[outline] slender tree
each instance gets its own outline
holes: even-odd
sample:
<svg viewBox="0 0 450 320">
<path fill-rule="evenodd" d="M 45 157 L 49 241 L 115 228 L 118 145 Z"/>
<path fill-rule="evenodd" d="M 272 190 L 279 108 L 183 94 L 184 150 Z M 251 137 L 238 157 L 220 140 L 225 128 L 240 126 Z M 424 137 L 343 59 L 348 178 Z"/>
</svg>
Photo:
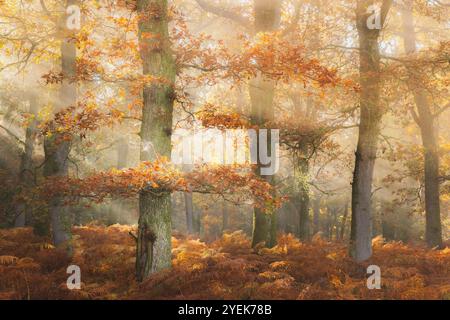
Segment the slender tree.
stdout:
<svg viewBox="0 0 450 320">
<path fill-rule="evenodd" d="M 377 147 L 383 113 L 383 109 L 380 102 L 380 63 L 379 40 L 382 27 L 392 4 L 392 0 L 384 0 L 379 13 L 370 10 L 371 6 L 377 5 L 376 1 L 370 0 L 358 0 L 356 10 L 356 21 L 359 38 L 360 66 L 360 116 L 359 133 L 352 187 L 352 223 L 350 247 L 350 255 L 357 261 L 367 260 L 372 254 L 371 240 L 372 236 L 372 219 L 371 208 L 372 186 L 374 167 L 377 154 Z M 372 26 L 368 21 L 373 18 L 379 20 L 379 25 Z"/>
<path fill-rule="evenodd" d="M 126 137 L 121 137 L 118 141 L 116 146 L 117 158 L 117 169 L 122 170 L 128 167 L 129 145 L 128 141 Z M 124 212 L 126 209 L 126 203 L 124 199 L 114 199 L 110 207 L 111 217 L 114 222 L 122 223 L 126 220 L 122 218 Z"/>
<path fill-rule="evenodd" d="M 347 217 L 348 219 L 349 205 L 348 203 L 347 200 L 344 208 L 343 217 L 341 225 L 339 239 L 342 240 L 344 239 L 345 233 L 346 231 Z"/>
<path fill-rule="evenodd" d="M 314 200 L 313 203 L 313 233 L 315 234 L 320 231 L 320 211 L 321 197 L 317 195 L 316 195 Z"/>
<path fill-rule="evenodd" d="M 194 215 L 193 198 L 193 194 L 190 192 L 184 192 L 185 208 L 186 217 L 187 229 L 188 234 L 193 234 L 194 232 Z"/>
<path fill-rule="evenodd" d="M 222 207 L 222 233 L 224 233 L 229 227 L 229 210 L 228 205 L 225 200 L 224 202 L 223 200 Z"/>
<path fill-rule="evenodd" d="M 412 67 L 408 67 L 408 86 L 414 97 L 415 107 L 410 110 L 414 118 L 420 129 L 424 151 L 424 165 L 425 199 L 426 223 L 426 230 L 425 235 L 428 246 L 442 248 L 442 230 L 440 208 L 440 192 L 439 169 L 439 152 L 438 135 L 436 123 L 436 118 L 431 107 L 429 97 L 425 89 L 420 85 L 422 76 L 419 70 Z M 416 37 L 414 28 L 413 5 L 413 1 L 405 1 L 402 9 L 404 47 L 407 55 L 417 53 Z"/>
<path fill-rule="evenodd" d="M 33 184 L 34 176 L 33 155 L 35 147 L 35 141 L 37 130 L 37 122 L 36 118 L 38 111 L 38 101 L 37 96 L 33 93 L 31 93 L 28 100 L 29 104 L 29 109 L 28 111 L 31 117 L 26 128 L 24 150 L 21 157 L 19 176 L 20 183 L 25 187 L 29 187 Z M 16 206 L 17 214 L 14 223 L 15 227 L 24 227 L 31 223 L 31 208 L 25 204 L 22 203 Z"/>
</svg>

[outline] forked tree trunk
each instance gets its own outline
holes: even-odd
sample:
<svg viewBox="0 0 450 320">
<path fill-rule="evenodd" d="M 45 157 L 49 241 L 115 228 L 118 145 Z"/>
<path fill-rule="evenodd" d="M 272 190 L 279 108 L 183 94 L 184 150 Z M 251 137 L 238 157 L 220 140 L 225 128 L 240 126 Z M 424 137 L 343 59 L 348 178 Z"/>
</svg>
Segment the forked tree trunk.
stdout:
<svg viewBox="0 0 450 320">
<path fill-rule="evenodd" d="M 372 255 L 372 220 L 371 203 L 373 174 L 377 151 L 377 145 L 383 112 L 380 102 L 380 54 L 378 41 L 381 29 L 369 29 L 367 21 L 372 14 L 368 9 L 376 1 L 368 0 L 358 0 L 356 12 L 357 26 L 359 38 L 360 66 L 360 83 L 361 87 L 360 98 L 360 114 L 359 135 L 352 186 L 352 225 L 350 247 L 350 255 L 358 262 L 366 260 Z M 381 12 L 381 27 L 392 2 L 384 0 Z"/>
<path fill-rule="evenodd" d="M 251 81 L 249 88 L 251 103 L 251 118 L 252 124 L 263 127 L 266 122 L 273 120 L 274 116 L 273 104 L 275 89 L 275 83 L 262 75 Z M 264 242 L 266 247 L 273 247 L 276 243 L 276 216 L 275 212 L 267 213 L 255 207 L 253 221 L 252 244 L 253 248 L 258 244 Z M 254 0 L 255 32 L 269 32 L 277 29 L 280 22 L 280 9 L 281 4 L 279 0 Z M 273 176 L 262 176 L 268 183 L 273 183 Z M 256 174 L 261 176 L 261 171 L 262 166 L 258 161 Z M 269 149 L 271 145 L 270 134 L 267 134 L 267 145 Z M 259 134 L 258 133 L 257 149 L 259 153 L 260 147 Z M 269 150 L 269 154 L 276 151 Z"/>
<path fill-rule="evenodd" d="M 67 18 L 66 14 L 60 22 L 59 29 L 62 37 L 61 50 L 61 55 L 62 73 L 64 77 L 61 86 L 59 100 L 56 106 L 56 111 L 60 111 L 68 107 L 76 105 L 77 99 L 77 89 L 74 80 L 76 73 L 76 46 L 72 38 L 74 31 L 67 28 Z M 63 140 L 60 134 L 57 133 L 52 136 L 44 138 L 44 149 L 45 155 L 44 176 L 48 177 L 59 176 L 63 177 L 68 175 L 68 160 L 70 149 L 70 142 Z M 60 197 L 56 197 L 49 202 L 49 213 L 50 217 L 53 241 L 56 246 L 66 246 L 69 256 L 72 252 L 71 243 L 70 245 L 72 220 L 69 207 L 64 206 L 64 199 Z M 71 5 L 76 5 L 78 0 L 67 0 L 64 9 Z"/>
<path fill-rule="evenodd" d="M 417 112 L 413 109 L 410 111 L 415 115 L 413 116 L 420 128 L 423 146 L 425 151 L 424 158 L 425 205 L 426 215 L 426 231 L 425 233 L 427 245 L 432 248 L 435 247 L 442 248 L 442 230 L 440 210 L 440 197 L 439 166 L 439 150 L 437 129 L 427 93 L 424 88 L 420 86 L 420 73 L 409 67 L 409 80 L 408 85 L 411 92 L 413 93 Z M 413 54 L 417 51 L 416 46 L 416 39 L 414 27 L 414 20 L 412 12 L 412 1 L 406 1 L 402 14 L 403 18 L 404 44 L 406 54 Z"/>
<path fill-rule="evenodd" d="M 161 157 L 171 158 L 171 148 L 172 122 L 174 95 L 174 85 L 176 73 L 175 61 L 171 49 L 168 26 L 168 7 L 167 0 L 137 0 L 137 8 L 140 16 L 139 25 L 139 37 L 140 51 L 143 63 L 143 74 L 155 77 L 161 77 L 164 81 L 160 83 L 149 83 L 144 86 L 143 95 L 144 101 L 141 130 L 141 161 L 153 161 Z M 171 267 L 171 215 L 172 209 L 170 192 L 160 192 L 154 193 L 143 190 L 139 198 L 139 215 L 136 261 L 136 273 L 138 281 L 143 281 L 153 273 Z"/>
</svg>

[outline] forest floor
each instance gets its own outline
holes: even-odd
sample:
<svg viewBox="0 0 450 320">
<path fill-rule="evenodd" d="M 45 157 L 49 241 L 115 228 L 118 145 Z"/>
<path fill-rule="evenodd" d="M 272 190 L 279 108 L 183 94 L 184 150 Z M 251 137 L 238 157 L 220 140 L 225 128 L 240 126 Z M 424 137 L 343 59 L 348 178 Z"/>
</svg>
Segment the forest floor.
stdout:
<svg viewBox="0 0 450 320">
<path fill-rule="evenodd" d="M 191 239 L 173 238 L 173 269 L 156 274 L 142 284 L 137 284 L 134 279 L 134 261 L 135 247 L 133 238 L 129 234 L 131 226 L 114 225 L 109 227 L 91 226 L 74 228 L 74 255 L 71 261 L 66 258 L 64 252 L 48 244 L 48 239 L 34 236 L 31 229 L 0 230 L 0 299 L 450 299 L 450 248 L 438 251 L 396 243 L 383 243 L 380 239 L 374 243 L 374 256 L 363 264 L 356 263 L 347 257 L 346 245 L 318 240 L 304 244 L 289 235 L 280 236 L 279 245 L 272 249 L 259 249 L 255 251 L 250 248 L 250 241 L 240 232 L 224 235 L 221 239 L 209 244 Z M 68 290 L 66 284 L 68 276 L 66 269 L 71 263 L 81 267 L 82 290 Z M 367 285 L 367 265 L 378 265 L 381 269 L 382 289 L 368 290 Z"/>
</svg>

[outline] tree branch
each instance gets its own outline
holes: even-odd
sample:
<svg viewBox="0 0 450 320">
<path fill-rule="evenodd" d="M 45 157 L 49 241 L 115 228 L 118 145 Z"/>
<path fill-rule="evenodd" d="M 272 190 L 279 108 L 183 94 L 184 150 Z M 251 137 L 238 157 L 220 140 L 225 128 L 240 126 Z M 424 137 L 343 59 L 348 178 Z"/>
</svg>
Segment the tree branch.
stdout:
<svg viewBox="0 0 450 320">
<path fill-rule="evenodd" d="M 447 105 L 439 109 L 433 116 L 435 118 L 439 117 L 440 115 L 448 109 L 450 108 L 450 103 L 447 104 Z"/>
<path fill-rule="evenodd" d="M 419 116 L 416 111 L 412 105 L 410 105 L 409 108 L 408 108 L 414 120 L 417 124 L 417 125 L 421 126 L 421 121 L 419 117 Z"/>
<path fill-rule="evenodd" d="M 0 129 L 1 127 L 4 131 L 18 142 L 23 145 L 25 145 L 25 142 L 24 142 L 11 131 L 2 125 L 0 125 Z"/>
<path fill-rule="evenodd" d="M 229 19 L 248 29 L 252 26 L 249 20 L 242 16 L 233 12 L 206 2 L 208 1 L 200 0 L 195 0 L 196 2 L 203 10 L 216 15 L 222 17 Z"/>
<path fill-rule="evenodd" d="M 43 10 L 47 16 L 51 17 L 51 14 L 46 6 L 45 2 L 43 1 L 45 0 L 40 0 L 40 4 Z"/>
<path fill-rule="evenodd" d="M 138 237 L 135 235 L 130 231 L 129 234 L 136 242 L 138 241 Z"/>
<path fill-rule="evenodd" d="M 384 26 L 386 18 L 388 14 L 391 7 L 392 7 L 393 1 L 391 0 L 384 0 L 381 9 L 381 26 Z"/>
</svg>

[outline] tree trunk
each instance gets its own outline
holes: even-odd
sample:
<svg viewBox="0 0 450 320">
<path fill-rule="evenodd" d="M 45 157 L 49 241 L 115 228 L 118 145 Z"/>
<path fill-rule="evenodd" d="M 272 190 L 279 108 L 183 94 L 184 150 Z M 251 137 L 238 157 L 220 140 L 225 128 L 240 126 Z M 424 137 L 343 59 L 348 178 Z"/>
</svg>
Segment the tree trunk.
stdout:
<svg viewBox="0 0 450 320">
<path fill-rule="evenodd" d="M 197 234 L 199 237 L 201 233 L 201 228 L 202 212 L 201 210 L 195 210 L 193 213 L 193 226 L 194 234 Z"/>
<path fill-rule="evenodd" d="M 339 209 L 335 207 L 334 209 L 333 207 L 333 221 L 331 229 L 331 235 L 332 235 L 330 239 L 332 239 L 333 234 L 333 230 L 334 232 L 335 240 L 338 240 L 339 233 L 338 228 L 338 217 Z"/>
<path fill-rule="evenodd" d="M 168 9 L 167 0 L 137 0 L 138 13 L 142 16 L 139 22 L 139 36 L 140 52 L 143 63 L 143 74 L 164 78 L 164 83 L 149 83 L 144 85 L 143 96 L 144 101 L 141 130 L 141 161 L 154 161 L 161 157 L 171 158 L 171 148 L 172 122 L 174 95 L 174 85 L 176 73 L 175 61 L 171 51 L 168 27 L 168 18 L 167 13 Z M 167 192 L 150 192 L 143 190 L 140 195 L 139 204 L 139 210 L 140 214 L 138 228 L 136 266 L 137 281 L 143 281 L 153 273 L 171 267 L 171 194 Z"/>
<path fill-rule="evenodd" d="M 359 262 L 364 261 L 371 257 L 372 253 L 371 241 L 372 237 L 372 222 L 371 203 L 373 174 L 377 151 L 377 145 L 383 112 L 380 102 L 380 57 L 378 41 L 380 33 L 380 29 L 369 29 L 367 22 L 371 14 L 368 9 L 374 2 L 370 0 L 358 0 L 356 12 L 357 26 L 359 38 L 360 66 L 360 83 L 361 87 L 360 98 L 360 116 L 359 135 L 352 186 L 352 225 L 350 247 L 350 256 Z M 382 17 L 381 21 L 383 26 L 385 18 L 390 7 L 390 1 L 385 0 L 381 12 Z"/>
<path fill-rule="evenodd" d="M 193 201 L 193 197 L 192 193 L 186 192 L 184 192 L 185 206 L 186 217 L 187 229 L 188 234 L 190 235 L 194 233 L 194 216 Z"/>
<path fill-rule="evenodd" d="M 315 234 L 320 231 L 320 206 L 321 198 L 316 196 L 316 197 L 313 203 L 313 233 Z"/>
<path fill-rule="evenodd" d="M 121 138 L 117 146 L 117 169 L 121 170 L 127 167 L 128 167 L 128 160 L 129 146 L 128 142 L 126 138 Z"/>
<path fill-rule="evenodd" d="M 113 223 L 122 223 L 126 224 L 128 219 L 125 217 L 126 209 L 126 200 L 118 198 L 112 201 L 110 208 L 110 212 L 111 218 Z M 116 150 L 117 154 L 117 169 L 122 170 L 128 167 L 129 144 L 126 138 L 123 137 L 118 141 Z"/>
<path fill-rule="evenodd" d="M 383 238 L 387 241 L 397 240 L 395 238 L 395 231 L 392 225 L 388 219 L 386 218 L 386 214 L 383 214 L 382 217 L 382 230 Z"/>
<path fill-rule="evenodd" d="M 143 281 L 151 274 L 171 267 L 171 199 L 171 195 L 167 193 L 163 193 L 158 196 L 152 194 L 144 193 L 140 195 L 139 204 L 140 215 L 138 225 L 137 253 L 136 262 L 137 281 Z"/>
<path fill-rule="evenodd" d="M 61 57 L 62 73 L 64 77 L 60 89 L 59 100 L 56 104 L 56 112 L 60 111 L 68 107 L 76 105 L 77 99 L 77 88 L 74 79 L 76 75 L 76 46 L 72 39 L 74 31 L 68 29 L 66 25 L 67 15 L 64 15 L 60 22 L 59 29 L 63 37 L 61 45 Z M 68 176 L 68 160 L 70 149 L 70 142 L 63 140 L 61 134 L 56 133 L 53 136 L 44 138 L 44 150 L 45 154 L 44 177 L 60 176 L 61 177 Z M 53 243 L 57 246 L 65 245 L 70 256 L 72 250 L 70 242 L 72 221 L 70 211 L 64 204 L 64 198 L 56 197 L 49 202 L 49 212 L 52 231 Z M 76 0 L 67 0 L 66 5 L 64 9 L 71 5 L 75 5 L 79 2 Z"/>
<path fill-rule="evenodd" d="M 297 218 L 298 228 L 298 236 L 300 240 L 305 241 L 309 240 L 310 234 L 310 224 L 309 209 L 310 205 L 309 170 L 309 145 L 306 143 L 301 143 L 298 150 L 294 150 L 294 175 L 296 198 L 296 202 L 298 214 Z M 304 119 L 304 121 L 315 121 L 314 114 L 314 106 L 313 101 L 309 96 L 306 100 L 306 104 L 304 110 L 302 109 L 302 105 L 300 97 L 295 101 L 294 116 L 299 119 Z"/>
<path fill-rule="evenodd" d="M 38 104 L 36 95 L 32 95 L 29 100 L 29 112 L 33 117 L 33 118 L 26 128 L 25 139 L 25 147 L 21 159 L 19 178 L 20 184 L 25 187 L 33 185 L 34 176 L 33 157 L 34 147 L 35 143 L 37 122 L 36 118 L 38 111 Z M 19 204 L 16 209 L 17 213 L 14 223 L 15 227 L 25 227 L 26 225 L 30 225 L 31 215 L 31 209 L 25 204 Z"/>
<path fill-rule="evenodd" d="M 344 209 L 344 213 L 341 227 L 340 232 L 340 234 L 339 239 L 342 240 L 344 239 L 345 235 L 347 219 L 348 217 L 349 207 L 348 203 L 346 203 Z"/>
<path fill-rule="evenodd" d="M 278 212 L 278 231 L 287 234 L 291 232 L 289 224 L 290 214 L 290 209 L 288 206 L 288 202 L 285 202 L 281 207 Z"/>
<path fill-rule="evenodd" d="M 442 248 L 442 230 L 440 210 L 440 197 L 439 166 L 439 150 L 437 129 L 426 91 L 420 85 L 420 81 L 421 73 L 409 67 L 409 78 L 408 85 L 410 90 L 413 94 L 417 111 L 415 118 L 420 128 L 423 146 L 425 151 L 424 160 L 425 203 L 426 217 L 426 241 L 429 247 L 435 247 Z M 416 40 L 414 26 L 414 20 L 412 12 L 412 2 L 407 1 L 402 12 L 404 37 L 404 45 L 406 54 L 414 54 L 416 51 Z M 410 111 L 416 113 L 414 109 Z"/>
<path fill-rule="evenodd" d="M 275 90 L 275 83 L 261 75 L 251 81 L 249 88 L 251 103 L 251 120 L 252 124 L 264 128 L 265 123 L 274 119 L 274 115 L 273 102 Z M 280 22 L 280 0 L 254 0 L 255 32 L 269 32 L 277 29 Z M 254 248 L 258 243 L 264 242 L 266 247 L 273 247 L 276 243 L 276 217 L 275 212 L 266 213 L 255 207 L 253 221 L 252 244 Z M 261 165 L 258 156 L 258 163 L 256 171 L 257 175 L 261 176 Z M 269 176 L 262 176 L 267 181 L 273 184 L 273 177 Z M 270 134 L 267 134 L 267 145 L 270 149 L 271 143 Z M 257 135 L 257 149 L 259 154 L 260 147 L 259 133 Z"/>
<path fill-rule="evenodd" d="M 284 211 L 285 219 L 285 233 L 290 233 L 295 235 L 298 234 L 298 215 L 295 199 L 290 200 L 292 201 L 286 201 L 282 209 Z"/>
<path fill-rule="evenodd" d="M 328 240 L 331 240 L 332 236 L 332 208 L 328 205 L 327 206 L 326 226 L 326 235 Z"/>
<path fill-rule="evenodd" d="M 297 164 L 294 168 L 294 175 L 296 182 L 296 189 L 297 197 L 296 202 L 298 213 L 298 236 L 300 240 L 305 241 L 309 240 L 310 234 L 309 229 L 310 225 L 309 208 L 310 201 L 308 180 L 309 166 L 308 159 L 301 158 L 297 160 Z"/>
<path fill-rule="evenodd" d="M 227 229 L 228 231 L 229 225 L 229 217 L 228 206 L 225 200 L 222 205 L 222 233 L 224 233 Z"/>
</svg>

